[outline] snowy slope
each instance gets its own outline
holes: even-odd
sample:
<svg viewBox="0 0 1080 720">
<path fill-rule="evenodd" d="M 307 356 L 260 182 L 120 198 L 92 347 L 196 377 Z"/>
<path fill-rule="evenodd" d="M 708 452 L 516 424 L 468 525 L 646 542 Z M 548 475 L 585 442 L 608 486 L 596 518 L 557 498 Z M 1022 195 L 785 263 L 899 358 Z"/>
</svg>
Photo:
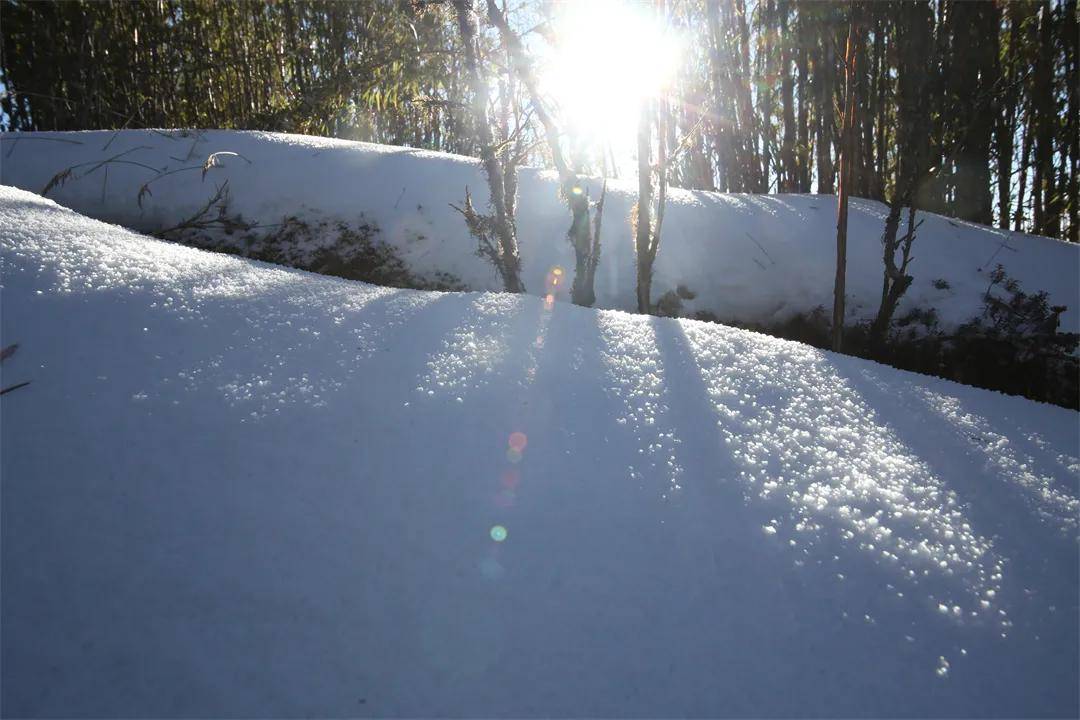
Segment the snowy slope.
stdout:
<svg viewBox="0 0 1080 720">
<path fill-rule="evenodd" d="M 170 227 L 197 212 L 227 179 L 234 210 L 269 234 L 285 216 L 296 215 L 309 222 L 378 223 L 382 239 L 397 246 L 410 267 L 429 278 L 437 271 L 451 272 L 473 289 L 502 289 L 494 270 L 474 254 L 475 244 L 451 203 L 460 205 L 467 185 L 483 207 L 488 191 L 474 159 L 418 150 L 294 135 L 247 132 L 122 131 L 107 132 L 7 134 L 0 136 L 0 182 L 40 193 L 56 174 L 78 164 L 73 177 L 49 192 L 50 198 L 89 216 L 146 231 Z M 822 306 L 831 309 L 835 254 L 835 197 L 807 195 L 741 195 L 672 190 L 654 282 L 654 300 L 682 283 L 698 296 L 685 304 L 684 314 L 707 310 L 723 321 L 770 326 Z M 923 213 L 911 271 L 915 279 L 899 309 L 898 318 L 911 308 L 935 307 L 946 330 L 979 314 L 991 271 L 1000 262 L 1027 292 L 1048 291 L 1052 303 L 1067 305 L 1061 329 L 1080 332 L 1080 247 L 1050 239 L 1006 232 Z M 518 227 L 527 289 L 543 295 L 545 274 L 554 265 L 573 268 L 573 252 L 565 238 L 569 222 L 552 174 L 524 168 L 520 172 Z M 596 284 L 599 308 L 635 309 L 634 261 L 629 216 L 636 197 L 636 180 L 611 181 L 603 224 L 603 248 Z M 853 200 L 850 214 L 848 292 L 849 321 L 872 318 L 880 301 L 882 265 L 880 240 L 887 208 L 876 201 Z M 139 206 L 139 189 L 159 172 L 193 167 L 155 180 Z M 239 153 L 215 155 L 216 166 L 203 176 L 201 167 L 213 153 Z M 591 197 L 599 198 L 600 180 L 589 183 Z M 315 248 L 299 248 L 301 262 Z M 110 157 L 119 162 L 94 167 Z"/>
<path fill-rule="evenodd" d="M 2 366 L 2 386 L 32 381 L 0 398 L 2 456 L 2 709 L 3 715 L 124 716 L 1077 716 L 1079 414 L 716 325 L 584 309 L 523 296 L 420 293 L 347 282 L 160 242 L 85 218 L 30 193 L 0 187 L 2 342 L 21 346 Z"/>
</svg>

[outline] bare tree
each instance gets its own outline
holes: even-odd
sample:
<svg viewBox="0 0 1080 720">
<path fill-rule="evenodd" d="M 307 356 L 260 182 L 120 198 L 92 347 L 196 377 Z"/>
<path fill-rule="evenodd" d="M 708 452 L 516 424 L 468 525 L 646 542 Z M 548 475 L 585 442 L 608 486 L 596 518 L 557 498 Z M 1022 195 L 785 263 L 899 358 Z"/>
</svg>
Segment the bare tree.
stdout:
<svg viewBox="0 0 1080 720">
<path fill-rule="evenodd" d="M 575 274 L 571 291 L 572 302 L 588 307 L 595 303 L 594 279 L 600 251 L 599 231 L 606 184 L 600 200 L 596 205 L 596 215 L 593 221 L 589 220 L 591 204 L 587 190 L 578 175 L 571 168 L 563 149 L 559 127 L 543 101 L 530 59 L 520 39 L 510 26 L 504 14 L 493 0 L 487 0 L 488 17 L 497 28 L 510 57 L 512 67 L 529 94 L 535 115 L 543 127 L 552 158 L 560 179 L 560 189 L 572 216 L 568 237 L 575 250 Z"/>
<path fill-rule="evenodd" d="M 639 313 L 648 313 L 652 312 L 651 287 L 653 268 L 660 242 L 667 192 L 666 119 L 665 104 L 662 100 L 644 99 L 642 105 L 638 131 L 638 164 L 639 196 L 634 211 L 635 240 L 637 279 L 637 304 Z M 651 155 L 651 139 L 654 125 L 657 129 L 658 175 L 657 204 L 654 223 L 652 218 L 653 191 Z"/>
<path fill-rule="evenodd" d="M 915 238 L 915 232 L 922 221 L 915 222 L 916 209 L 910 192 L 905 192 L 903 196 L 897 195 L 890 204 L 890 210 L 883 235 L 883 249 L 884 271 L 881 299 L 878 312 L 870 330 L 870 338 L 872 346 L 879 347 L 884 340 L 896 308 L 903 295 L 913 281 L 913 277 L 907 274 L 908 267 L 911 260 L 911 248 Z M 897 238 L 902 208 L 905 202 L 904 197 L 909 201 L 906 232 L 902 238 Z M 896 260 L 896 254 L 899 249 L 901 256 L 899 266 Z"/>
<path fill-rule="evenodd" d="M 497 154 L 488 113 L 489 95 L 487 84 L 482 76 L 479 64 L 479 53 L 471 0 L 454 0 L 458 26 L 464 49 L 468 80 L 472 94 L 472 112 L 477 134 L 481 158 L 489 188 L 491 216 L 482 215 L 474 209 L 467 187 L 464 208 L 457 208 L 464 216 L 470 232 L 478 241 L 480 255 L 489 259 L 497 267 L 507 292 L 520 293 L 525 289 L 520 277 L 520 262 L 513 216 L 513 191 L 516 187 L 516 178 L 511 177 L 515 171 L 513 164 L 504 169 Z"/>
<path fill-rule="evenodd" d="M 842 133 L 839 172 L 839 190 L 837 220 L 837 251 L 832 334 L 832 349 L 839 353 L 842 348 L 845 307 L 846 263 L 848 217 L 848 197 L 853 176 L 852 170 L 853 164 L 855 113 L 855 95 L 854 88 L 859 39 L 858 27 L 861 5 L 857 2 L 851 2 L 849 29 L 845 54 L 845 105 L 842 118 Z"/>
<path fill-rule="evenodd" d="M 884 269 L 881 299 L 878 312 L 870 330 L 871 346 L 880 347 L 887 333 L 897 306 L 913 279 L 907 272 L 911 257 L 911 249 L 919 223 L 915 222 L 918 188 L 926 163 L 926 138 L 928 131 L 926 107 L 927 72 L 925 59 L 931 51 L 932 36 L 928 31 L 932 21 L 931 11 L 927 3 L 908 3 L 898 8 L 896 19 L 897 33 L 898 77 L 897 178 L 882 238 Z M 908 207 L 906 233 L 898 239 L 901 215 L 904 206 Z M 900 251 L 899 265 L 895 258 Z"/>
</svg>

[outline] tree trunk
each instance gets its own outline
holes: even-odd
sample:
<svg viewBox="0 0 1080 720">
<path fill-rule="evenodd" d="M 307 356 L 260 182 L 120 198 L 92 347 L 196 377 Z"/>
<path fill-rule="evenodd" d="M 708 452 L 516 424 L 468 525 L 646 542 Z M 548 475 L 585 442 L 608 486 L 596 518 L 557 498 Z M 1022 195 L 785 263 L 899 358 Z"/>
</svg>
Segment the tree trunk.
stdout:
<svg viewBox="0 0 1080 720">
<path fill-rule="evenodd" d="M 915 238 L 916 191 L 925 169 L 926 143 L 929 124 L 926 112 L 926 60 L 930 37 L 926 30 L 931 17 L 928 5 L 924 2 L 904 3 L 895 15 L 897 72 L 897 139 L 899 160 L 893 193 L 882 239 L 884 264 L 881 299 L 878 311 L 870 330 L 870 346 L 876 352 L 881 352 L 898 303 L 914 279 L 907 272 L 912 244 Z M 897 237 L 904 205 L 909 206 L 906 233 L 901 239 Z M 898 249 L 902 252 L 899 264 L 895 261 Z"/>
<path fill-rule="evenodd" d="M 833 45 L 833 6 L 823 4 L 825 15 L 820 43 L 821 52 L 815 67 L 815 77 L 818 91 L 817 99 L 820 122 L 817 141 L 818 177 L 818 192 L 824 194 L 832 194 L 834 190 L 834 169 L 832 157 L 833 139 L 836 125 L 834 111 L 835 95 L 833 82 L 836 71 L 836 61 Z"/>
<path fill-rule="evenodd" d="M 552 158 L 560 177 L 561 190 L 571 212 L 572 218 L 568 236 L 575 249 L 575 276 L 572 286 L 572 301 L 576 304 L 590 306 L 596 301 L 592 282 L 599 251 L 599 236 L 590 237 L 589 204 L 588 196 L 576 173 L 572 171 L 562 149 L 559 130 L 543 103 L 531 65 L 520 40 L 510 27 L 504 15 L 493 0 L 487 0 L 488 15 L 491 21 L 498 29 L 510 56 L 513 68 L 526 88 L 532 101 L 534 111 L 543 126 Z M 590 258 L 594 242 L 597 246 L 597 258 Z M 590 265 L 594 271 L 587 272 Z"/>
<path fill-rule="evenodd" d="M 849 28 L 845 56 L 845 103 L 842 120 L 843 126 L 840 160 L 840 171 L 837 222 L 837 250 L 832 333 L 832 350 L 842 352 L 845 309 L 846 261 L 848 218 L 848 197 L 852 176 L 852 152 L 855 141 L 855 83 L 857 75 L 858 37 L 861 5 L 857 2 L 852 2 L 850 11 Z"/>
<path fill-rule="evenodd" d="M 955 36 L 952 55 L 952 93 L 957 102 L 960 130 L 955 158 L 956 216 L 988 225 L 993 223 L 990 169 L 990 147 L 994 123 L 999 17 L 997 6 L 991 2 L 958 2 L 953 4 Z"/>
<path fill-rule="evenodd" d="M 639 190 L 635 221 L 637 282 L 637 307 L 639 313 L 649 313 L 651 309 L 652 260 L 650 253 L 652 242 L 651 206 L 652 202 L 651 139 L 653 121 L 652 100 L 643 100 L 638 129 L 638 178 Z"/>
<path fill-rule="evenodd" d="M 999 61 L 998 76 L 1003 83 L 1001 107 L 996 120 L 995 131 L 995 140 L 997 155 L 998 225 L 1000 229 L 1009 230 L 1011 215 L 1010 209 L 1011 201 L 1012 167 L 1014 147 L 1014 136 L 1016 129 L 1018 112 L 1016 108 L 1018 96 L 1017 75 L 1018 64 L 1017 55 L 1020 38 L 1020 23 L 1022 19 L 1020 5 L 1007 6 L 1005 19 L 1009 27 L 1008 51 L 1003 63 Z"/>
<path fill-rule="evenodd" d="M 1054 237 L 1058 232 L 1058 208 L 1054 166 L 1054 124 L 1057 119 L 1053 86 L 1053 14 L 1050 2 L 1042 2 L 1039 27 L 1039 42 L 1034 73 L 1032 108 L 1035 112 L 1035 154 L 1034 163 L 1035 177 L 1033 186 L 1034 214 L 1034 232 Z"/>
<path fill-rule="evenodd" d="M 1069 226 L 1068 233 L 1063 237 L 1072 242 L 1080 242 L 1080 176 L 1080 106 L 1080 28 L 1078 28 L 1078 15 L 1077 0 L 1067 0 L 1064 7 L 1062 35 L 1065 46 L 1066 67 L 1065 76 L 1067 91 L 1067 112 L 1066 133 L 1069 161 L 1069 176 L 1066 195 L 1069 205 L 1068 210 Z"/>
<path fill-rule="evenodd" d="M 750 88 L 752 81 L 750 73 L 750 43 L 745 0 L 734 0 L 734 11 L 737 18 L 739 37 L 739 50 L 737 59 L 733 59 L 732 66 L 738 64 L 739 70 L 736 96 L 737 100 L 741 139 L 744 149 L 744 178 L 741 190 L 745 192 L 767 192 L 767 166 L 765 174 L 762 173 L 762 159 L 758 150 L 758 134 L 753 111 L 753 105 Z"/>
<path fill-rule="evenodd" d="M 1016 205 L 1014 217 L 1014 231 L 1019 232 L 1023 231 L 1024 225 L 1024 214 L 1030 155 L 1033 142 L 1033 124 L 1030 119 L 1031 111 L 1029 107 L 1025 112 L 1026 116 L 1023 121 L 1023 132 L 1019 180 Z"/>
<path fill-rule="evenodd" d="M 783 126 L 783 133 L 781 149 L 781 158 L 782 176 L 779 183 L 779 191 L 784 192 L 793 192 L 797 190 L 798 172 L 796 160 L 796 129 L 794 105 L 791 48 L 791 36 L 789 30 L 790 5 L 784 0 L 778 7 L 780 32 L 779 41 L 781 45 L 780 56 L 781 95 Z"/>
<path fill-rule="evenodd" d="M 719 190 L 723 192 L 744 190 L 741 178 L 744 168 L 737 183 L 736 175 L 739 164 L 736 160 L 734 129 L 735 125 L 732 108 L 734 99 L 730 94 L 731 84 L 725 79 L 731 75 L 731 68 L 725 68 L 725 62 L 730 53 L 722 53 L 722 48 L 726 49 L 725 34 L 721 27 L 718 4 L 710 2 L 706 4 L 706 18 L 708 31 L 710 73 L 712 80 L 712 95 L 714 106 L 711 122 L 712 137 L 719 173 Z"/>
<path fill-rule="evenodd" d="M 494 228 L 498 245 L 496 256 L 498 266 L 506 291 L 514 293 L 524 292 L 524 287 L 520 278 L 520 261 L 512 222 L 507 212 L 503 171 L 496 155 L 488 113 L 488 87 L 480 73 L 475 28 L 471 15 L 472 9 L 470 0 L 454 0 L 459 30 L 463 42 L 466 65 L 473 97 L 473 114 L 480 150 L 482 163 L 488 183 L 491 205 L 494 215 Z"/>
<path fill-rule="evenodd" d="M 796 37 L 798 44 L 796 51 L 797 85 L 798 89 L 797 142 L 798 192 L 808 194 L 811 190 L 810 184 L 811 170 L 811 138 L 809 124 L 808 98 L 810 94 L 809 81 L 807 38 L 808 34 L 804 10 L 799 8 L 796 24 Z"/>
</svg>

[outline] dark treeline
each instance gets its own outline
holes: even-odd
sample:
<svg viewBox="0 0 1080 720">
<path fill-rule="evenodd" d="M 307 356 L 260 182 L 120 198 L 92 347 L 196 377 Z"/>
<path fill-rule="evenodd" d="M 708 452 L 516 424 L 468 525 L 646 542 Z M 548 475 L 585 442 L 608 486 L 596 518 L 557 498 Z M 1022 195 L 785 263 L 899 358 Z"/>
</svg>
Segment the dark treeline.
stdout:
<svg viewBox="0 0 1080 720">
<path fill-rule="evenodd" d="M 666 171 L 673 186 L 739 192 L 836 192 L 846 43 L 850 13 L 859 12 L 851 195 L 890 201 L 912 164 L 917 165 L 917 206 L 968 220 L 1077 241 L 1080 152 L 1077 1 L 1014 2 L 938 0 L 923 2 L 792 2 L 784 0 L 685 0 L 665 3 L 665 13 L 686 40 L 678 80 L 664 97 L 666 144 L 678 152 Z M 0 66 L 5 130 L 188 126 L 277 130 L 345 137 L 479 155 L 470 107 L 473 97 L 452 4 L 427 0 L 358 0 L 354 2 L 214 2 L 191 0 L 50 3 L 2 0 Z M 527 115 L 531 99 L 512 78 L 494 28 L 480 23 L 481 61 L 492 80 L 492 116 L 514 126 Z M 519 31 L 557 43 L 550 19 L 559 8 L 552 0 L 507 2 L 507 16 Z M 604 171 L 606 156 L 603 148 L 574 154 L 579 172 Z M 530 142 L 529 162 L 551 163 L 545 143 Z M 530 126 L 521 133 L 537 142 L 543 132 Z M 918 87 L 918 103 L 904 102 L 911 87 Z"/>
<path fill-rule="evenodd" d="M 0 76 L 7 91 L 2 103 L 7 129 L 59 130 L 130 127 L 203 127 L 274 130 L 334 136 L 469 152 L 473 133 L 466 113 L 458 109 L 465 87 L 455 28 L 440 13 L 411 11 L 410 6 L 378 0 L 347 2 L 281 2 L 158 0 L 107 2 L 4 2 L 0 6 L 3 19 Z"/>
</svg>

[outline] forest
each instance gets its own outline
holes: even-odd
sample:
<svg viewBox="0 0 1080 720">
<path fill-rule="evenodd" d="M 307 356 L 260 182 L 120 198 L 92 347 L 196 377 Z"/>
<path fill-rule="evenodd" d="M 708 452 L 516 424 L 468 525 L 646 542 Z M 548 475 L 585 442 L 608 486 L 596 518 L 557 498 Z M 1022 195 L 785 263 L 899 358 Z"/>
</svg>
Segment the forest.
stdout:
<svg viewBox="0 0 1080 720">
<path fill-rule="evenodd" d="M 350 2 L 159 0 L 107 3 L 84 0 L 50 3 L 4 0 L 0 71 L 3 130 L 50 130 L 185 127 L 258 129 L 330 136 L 481 156 L 483 151 L 467 44 L 474 42 L 486 117 L 505 161 L 556 168 L 561 161 L 575 172 L 614 175 L 634 171 L 628 160 L 639 147 L 619 147 L 612 127 L 637 126 L 635 107 L 596 113 L 596 105 L 613 97 L 606 68 L 620 59 L 608 36 L 633 34 L 633 27 L 607 27 L 602 1 L 506 0 L 468 8 L 476 35 L 466 40 L 458 20 L 464 3 L 434 0 L 358 0 Z M 1077 4 L 1075 0 L 859 2 L 794 2 L 782 0 L 661 0 L 640 4 L 678 39 L 679 50 L 647 121 L 653 165 L 671 187 L 754 193 L 836 193 L 844 131 L 846 72 L 851 68 L 851 196 L 887 201 L 910 196 L 914 207 L 980 223 L 1077 242 L 1080 238 L 1077 203 L 1080 156 Z M 568 60 L 558 72 L 542 73 L 532 89 L 514 65 L 545 67 L 556 49 Z M 567 6 L 587 15 L 567 29 L 557 18 Z M 517 59 L 496 23 L 519 40 Z M 649 66 L 641 65 L 637 84 L 649 84 Z M 635 42 L 652 45 L 663 40 L 643 33 Z"/>
</svg>

